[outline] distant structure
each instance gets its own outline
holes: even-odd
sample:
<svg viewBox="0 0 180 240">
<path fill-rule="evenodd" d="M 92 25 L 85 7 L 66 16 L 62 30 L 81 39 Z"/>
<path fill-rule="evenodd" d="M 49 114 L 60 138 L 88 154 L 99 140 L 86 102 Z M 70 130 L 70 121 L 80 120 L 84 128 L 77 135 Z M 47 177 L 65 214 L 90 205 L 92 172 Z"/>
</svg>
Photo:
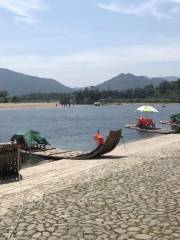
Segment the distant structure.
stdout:
<svg viewBox="0 0 180 240">
<path fill-rule="evenodd" d="M 100 102 L 96 102 L 95 101 L 94 106 L 98 107 L 102 104 Z"/>
</svg>

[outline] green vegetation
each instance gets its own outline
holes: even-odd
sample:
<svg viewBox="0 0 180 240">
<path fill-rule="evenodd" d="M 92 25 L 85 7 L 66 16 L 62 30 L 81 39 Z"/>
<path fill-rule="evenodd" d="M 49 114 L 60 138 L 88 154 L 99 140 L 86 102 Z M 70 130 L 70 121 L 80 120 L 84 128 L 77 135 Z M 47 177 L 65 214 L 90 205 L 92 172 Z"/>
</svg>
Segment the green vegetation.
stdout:
<svg viewBox="0 0 180 240">
<path fill-rule="evenodd" d="M 92 104 L 95 102 L 99 101 L 104 104 L 109 103 L 120 103 L 127 102 L 131 103 L 138 102 L 150 102 L 154 103 L 159 102 L 180 102 L 180 80 L 171 82 L 165 81 L 159 84 L 159 86 L 155 87 L 152 85 L 145 86 L 144 88 L 140 88 L 130 89 L 122 91 L 112 90 L 105 91 L 105 90 L 101 91 L 95 88 L 87 88 L 75 92 L 70 94 L 54 93 L 36 93 L 27 95 L 17 96 L 10 97 L 7 91 L 0 91 L 0 102 L 12 102 L 16 103 L 21 102 L 58 102 L 64 105 L 69 104 Z"/>
<path fill-rule="evenodd" d="M 0 103 L 5 103 L 9 102 L 9 95 L 7 91 L 0 91 Z"/>
<path fill-rule="evenodd" d="M 165 81 L 159 84 L 159 86 L 155 87 L 152 85 L 145 86 L 144 88 L 140 88 L 130 89 L 122 91 L 101 91 L 93 89 L 87 89 L 75 93 L 77 103 L 79 104 L 88 103 L 90 104 L 99 101 L 103 103 L 110 103 L 135 102 L 180 102 L 180 80 L 179 80 L 171 82 Z"/>
</svg>

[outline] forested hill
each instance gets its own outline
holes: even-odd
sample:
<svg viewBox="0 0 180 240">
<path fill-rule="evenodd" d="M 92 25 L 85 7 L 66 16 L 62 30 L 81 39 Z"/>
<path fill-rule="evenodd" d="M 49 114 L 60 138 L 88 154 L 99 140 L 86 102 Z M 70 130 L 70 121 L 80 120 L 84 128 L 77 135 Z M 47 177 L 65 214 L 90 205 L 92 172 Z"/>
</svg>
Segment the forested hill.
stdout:
<svg viewBox="0 0 180 240">
<path fill-rule="evenodd" d="M 129 89 L 134 89 L 138 87 L 144 87 L 148 85 L 158 86 L 161 82 L 165 81 L 166 79 L 160 77 L 156 78 L 150 78 L 143 76 L 136 76 L 130 73 L 126 74 L 123 73 L 113 78 L 109 80 L 108 80 L 103 83 L 96 86 L 97 89 L 102 90 L 116 90 L 121 91 Z"/>
<path fill-rule="evenodd" d="M 64 85 L 57 81 L 52 79 L 36 77 L 37 76 L 32 76 L 20 73 L 6 69 L 0 68 L 0 91 L 7 91 L 10 96 L 16 96 L 32 94 L 41 93 L 71 93 L 77 90 Z M 171 81 L 177 77 L 168 77 L 160 78 L 162 77 L 154 78 L 150 78 L 143 76 L 136 76 L 130 73 L 126 74 L 123 73 L 119 75 L 96 86 L 96 90 L 97 89 L 101 91 L 106 90 L 114 90 L 123 91 L 129 89 L 134 89 L 138 87 L 142 88 L 148 85 L 152 85 L 155 87 L 159 85 L 159 84 L 167 79 Z M 87 84 L 88 86 L 88 81 Z"/>
<path fill-rule="evenodd" d="M 52 79 L 35 77 L 36 76 L 30 76 L 25 74 L 19 73 L 6 69 L 0 68 L 0 90 L 2 91 L 6 90 L 10 95 L 24 95 L 34 93 L 50 93 L 54 92 L 65 93 L 70 93 L 74 91 L 72 88 L 65 86 L 57 81 Z"/>
</svg>

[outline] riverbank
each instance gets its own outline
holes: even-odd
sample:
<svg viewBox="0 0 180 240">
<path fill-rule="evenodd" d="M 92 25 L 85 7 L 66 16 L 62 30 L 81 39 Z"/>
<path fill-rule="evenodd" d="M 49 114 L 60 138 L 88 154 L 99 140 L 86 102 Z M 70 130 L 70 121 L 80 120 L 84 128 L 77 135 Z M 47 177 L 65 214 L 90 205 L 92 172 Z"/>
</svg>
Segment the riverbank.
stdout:
<svg viewBox="0 0 180 240">
<path fill-rule="evenodd" d="M 142 239 L 146 240 L 165 239 L 180 239 L 180 192 L 179 188 L 180 178 L 180 160 L 179 135 L 170 135 L 166 136 L 160 136 L 153 138 L 130 143 L 125 146 L 121 143 L 116 149 L 104 158 L 95 160 L 62 160 L 21 170 L 22 177 L 21 186 L 19 182 L 0 185 L 1 210 L 0 215 L 0 230 L 1 240 L 6 239 L 10 230 L 14 225 L 20 211 L 19 205 L 22 200 L 22 190 L 24 195 L 24 206 L 14 238 L 15 239 L 97 239 Z"/>
<path fill-rule="evenodd" d="M 41 103 L 0 103 L 0 110 L 7 109 L 24 109 L 39 108 L 52 108 L 56 107 L 56 102 L 47 103 L 43 103 L 43 102 Z"/>
<path fill-rule="evenodd" d="M 57 103 L 57 107 L 63 107 L 57 102 L 48 102 L 50 103 L 44 102 L 36 102 L 32 103 L 0 103 L 0 110 L 7 109 L 25 109 L 42 108 L 55 108 Z M 138 105 L 136 106 L 148 104 L 152 104 L 154 103 L 146 102 L 119 102 L 121 103 L 116 102 L 114 103 L 107 103 L 100 105 L 103 106 L 107 106 L 124 105 Z M 163 103 L 159 102 L 160 103 L 155 102 L 154 104 L 158 104 L 160 105 Z M 168 102 L 170 103 L 166 103 L 166 105 L 173 104 L 175 103 Z M 85 105 L 75 105 L 78 106 L 87 106 Z M 94 106 L 93 103 L 92 106 Z M 176 104 L 178 104 L 177 102 Z"/>
</svg>

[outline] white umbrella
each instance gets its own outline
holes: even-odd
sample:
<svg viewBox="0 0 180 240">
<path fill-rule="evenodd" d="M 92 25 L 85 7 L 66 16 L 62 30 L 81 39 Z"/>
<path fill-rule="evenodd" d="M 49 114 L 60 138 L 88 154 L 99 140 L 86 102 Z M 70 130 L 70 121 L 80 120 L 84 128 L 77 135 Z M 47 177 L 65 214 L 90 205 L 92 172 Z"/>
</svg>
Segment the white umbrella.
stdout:
<svg viewBox="0 0 180 240">
<path fill-rule="evenodd" d="M 155 108 L 151 106 L 145 105 L 143 106 L 142 106 L 136 109 L 138 110 L 135 111 L 146 112 L 157 112 L 159 111 Z"/>
</svg>

